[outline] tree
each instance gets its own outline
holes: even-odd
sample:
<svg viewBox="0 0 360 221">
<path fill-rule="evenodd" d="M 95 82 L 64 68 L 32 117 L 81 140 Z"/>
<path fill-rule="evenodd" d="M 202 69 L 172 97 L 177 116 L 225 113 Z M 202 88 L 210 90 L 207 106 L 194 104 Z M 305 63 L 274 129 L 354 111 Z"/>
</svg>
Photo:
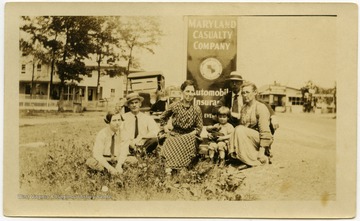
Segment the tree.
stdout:
<svg viewBox="0 0 360 221">
<path fill-rule="evenodd" d="M 36 57 L 32 62 L 41 61 L 51 62 L 50 85 L 50 93 L 53 94 L 53 76 L 56 67 L 60 80 L 60 100 L 63 100 L 64 87 L 66 82 L 80 82 L 83 75 L 90 74 L 84 63 L 83 60 L 87 58 L 92 54 L 96 55 L 98 75 L 97 91 L 99 92 L 100 70 L 101 63 L 106 62 L 114 67 L 105 72 L 111 76 L 125 72 L 127 77 L 130 72 L 130 68 L 135 68 L 139 66 L 135 52 L 147 51 L 154 54 L 154 46 L 158 45 L 162 33 L 159 27 L 159 21 L 154 17 L 108 17 L 74 16 L 41 16 L 37 17 L 23 17 L 25 24 L 21 29 L 30 36 L 29 40 L 21 39 L 20 46 L 24 54 L 31 54 Z M 121 59 L 125 59 L 127 65 L 126 70 L 115 64 Z M 128 90 L 128 84 L 125 89 Z"/>
<path fill-rule="evenodd" d="M 117 30 L 118 30 L 120 40 L 119 45 L 123 50 L 121 57 L 127 61 L 126 73 L 126 78 L 130 73 L 130 68 L 140 66 L 136 59 L 134 55 L 135 50 L 141 52 L 145 50 L 146 51 L 154 55 L 154 47 L 159 44 L 160 38 L 163 34 L 160 28 L 160 23 L 158 19 L 159 18 L 146 16 L 142 17 L 135 17 L 132 16 L 128 17 L 123 17 L 117 20 L 118 26 Z M 126 93 L 128 93 L 128 80 L 126 86 Z"/>
<path fill-rule="evenodd" d="M 116 66 L 115 62 L 119 60 L 119 56 L 115 51 L 114 49 L 120 40 L 114 37 L 114 33 L 116 24 L 113 17 L 95 17 L 92 22 L 93 22 L 91 31 L 90 36 L 92 36 L 92 41 L 94 48 L 94 53 L 96 57 L 98 77 L 97 80 L 97 98 L 101 90 L 100 89 L 101 63 L 103 63 L 106 58 L 106 63 L 109 64 L 114 65 L 114 68 L 106 71 L 110 76 L 114 76 L 120 73 L 121 69 Z"/>
<path fill-rule="evenodd" d="M 300 89 L 302 93 L 302 98 L 304 109 L 305 112 L 309 112 L 312 108 L 312 102 L 314 105 L 318 102 L 318 98 L 314 97 L 315 94 L 324 95 L 332 95 L 332 97 L 323 97 L 321 100 L 327 104 L 334 102 L 335 108 L 336 110 L 336 83 L 334 88 L 326 88 L 316 85 L 311 81 L 307 81 L 305 86 L 304 86 Z"/>
<path fill-rule="evenodd" d="M 89 70 L 85 67 L 85 63 L 83 61 L 84 58 L 89 58 L 89 54 L 93 51 L 93 47 L 89 33 L 91 29 L 92 17 L 82 16 L 60 16 L 55 18 L 57 22 L 55 27 L 63 33 L 63 47 L 61 51 L 61 58 L 56 64 L 60 80 L 61 81 L 60 86 L 61 87 L 60 94 L 59 110 L 61 111 L 63 108 L 62 104 L 65 82 L 68 81 L 75 81 L 80 82 L 82 79 L 82 75 L 88 74 Z"/>
<path fill-rule="evenodd" d="M 44 41 L 43 43 L 46 48 L 50 49 L 51 53 L 50 57 L 51 57 L 50 81 L 50 95 L 53 96 L 53 78 L 55 70 L 55 65 L 60 56 L 61 50 L 63 46 L 63 44 L 61 40 L 60 39 L 62 31 L 62 26 L 61 24 L 62 22 L 60 17 L 50 17 L 51 20 L 49 21 L 47 29 L 47 37 Z"/>
<path fill-rule="evenodd" d="M 25 16 L 21 17 L 25 23 L 24 25 L 20 27 L 21 32 L 20 43 L 20 49 L 23 56 L 30 57 L 32 65 L 31 91 L 30 97 L 32 98 L 34 94 L 35 90 L 34 91 L 35 85 L 35 67 L 37 64 L 46 63 L 49 61 L 48 51 L 44 48 L 43 43 L 45 36 L 44 37 L 45 29 L 45 25 L 47 21 L 47 17 L 36 17 L 32 18 Z"/>
<path fill-rule="evenodd" d="M 84 62 L 80 61 L 91 52 L 89 41 L 88 30 L 91 24 L 89 21 L 91 17 L 47 16 L 40 16 L 38 17 L 23 17 L 24 25 L 20 28 L 30 36 L 30 41 L 20 40 L 20 47 L 24 54 L 28 55 L 30 51 L 35 58 L 33 62 L 40 60 L 47 63 L 51 62 L 50 81 L 50 93 L 52 96 L 53 86 L 53 76 L 56 64 L 58 69 L 59 77 L 61 81 L 60 99 L 62 96 L 63 88 L 66 80 L 75 81 L 73 80 L 80 81 L 81 77 L 79 76 L 87 73 Z M 35 66 L 35 63 L 33 63 L 33 70 Z"/>
<path fill-rule="evenodd" d="M 302 99 L 304 110 L 304 112 L 309 112 L 312 110 L 313 106 L 314 94 L 318 92 L 318 87 L 315 85 L 313 83 L 310 79 L 307 83 L 306 81 L 306 85 L 300 89 L 302 93 Z"/>
</svg>

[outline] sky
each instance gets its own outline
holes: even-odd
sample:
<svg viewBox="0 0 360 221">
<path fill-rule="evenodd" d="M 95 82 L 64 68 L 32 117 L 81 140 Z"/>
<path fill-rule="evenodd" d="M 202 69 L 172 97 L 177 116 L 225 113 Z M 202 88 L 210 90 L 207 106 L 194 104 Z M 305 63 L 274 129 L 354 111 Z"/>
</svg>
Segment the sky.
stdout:
<svg viewBox="0 0 360 221">
<path fill-rule="evenodd" d="M 253 81 L 258 87 L 276 82 L 282 85 L 298 88 L 304 86 L 307 81 L 312 80 L 316 85 L 327 88 L 334 87 L 336 79 L 336 17 L 239 17 L 238 21 L 237 40 L 237 69 L 243 76 L 247 80 Z M 186 77 L 186 63 L 187 47 L 186 24 L 183 16 L 167 16 L 161 18 L 161 26 L 165 34 L 162 38 L 160 45 L 155 48 L 155 55 L 143 53 L 140 59 L 143 68 L 148 71 L 163 71 L 166 81 L 166 86 L 173 85 L 179 85 Z"/>
</svg>

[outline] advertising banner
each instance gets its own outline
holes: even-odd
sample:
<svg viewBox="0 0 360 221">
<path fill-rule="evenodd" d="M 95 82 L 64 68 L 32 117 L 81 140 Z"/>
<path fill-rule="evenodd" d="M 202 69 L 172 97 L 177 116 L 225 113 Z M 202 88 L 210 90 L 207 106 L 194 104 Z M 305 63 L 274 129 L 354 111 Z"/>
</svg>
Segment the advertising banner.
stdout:
<svg viewBox="0 0 360 221">
<path fill-rule="evenodd" d="M 188 16 L 188 36 L 187 59 L 187 79 L 196 81 L 198 88 L 195 101 L 202 109 L 204 116 L 204 125 L 212 124 L 212 109 L 219 99 L 228 92 L 227 85 L 225 84 L 225 80 L 232 71 L 236 70 L 237 35 L 237 16 Z"/>
</svg>

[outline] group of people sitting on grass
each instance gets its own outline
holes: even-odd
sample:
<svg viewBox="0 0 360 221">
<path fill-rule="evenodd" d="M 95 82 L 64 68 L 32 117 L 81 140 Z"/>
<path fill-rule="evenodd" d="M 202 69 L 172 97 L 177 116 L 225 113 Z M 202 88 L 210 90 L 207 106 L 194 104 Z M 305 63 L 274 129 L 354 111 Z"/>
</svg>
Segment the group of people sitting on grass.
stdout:
<svg viewBox="0 0 360 221">
<path fill-rule="evenodd" d="M 99 171 L 107 170 L 112 175 L 121 174 L 123 170 L 123 164 L 130 155 L 142 156 L 149 154 L 159 153 L 165 160 L 166 173 L 171 174 L 173 170 L 188 167 L 198 155 L 206 155 L 206 160 L 223 167 L 227 161 L 240 162 L 239 169 L 266 164 L 270 158 L 270 149 L 273 139 L 274 132 L 279 126 L 275 119 L 274 112 L 270 106 L 257 100 L 257 87 L 252 82 L 245 82 L 240 74 L 236 71 L 231 73 L 228 79 L 231 91 L 222 97 L 213 109 L 214 120 L 218 123 L 211 126 L 203 126 L 203 115 L 201 109 L 194 102 L 196 87 L 193 81 L 187 80 L 181 85 L 182 99 L 167 106 L 159 117 L 160 127 L 151 116 L 140 111 L 143 99 L 138 93 L 134 92 L 127 95 L 124 104 L 130 111 L 123 113 L 118 110 L 107 114 L 104 119 L 107 126 L 97 134 L 93 150 L 93 156 L 87 160 L 86 164 L 91 169 Z M 200 137 L 204 128 L 207 132 L 207 137 Z"/>
</svg>

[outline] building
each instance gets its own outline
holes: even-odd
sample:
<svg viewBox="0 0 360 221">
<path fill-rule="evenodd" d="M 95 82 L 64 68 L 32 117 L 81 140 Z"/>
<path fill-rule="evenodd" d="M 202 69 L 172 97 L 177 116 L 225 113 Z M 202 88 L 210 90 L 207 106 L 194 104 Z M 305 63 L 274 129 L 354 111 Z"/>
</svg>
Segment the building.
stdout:
<svg viewBox="0 0 360 221">
<path fill-rule="evenodd" d="M 302 95 L 301 90 L 294 88 L 286 86 L 283 86 L 275 82 L 273 83 L 275 84 L 266 85 L 258 89 L 259 99 L 264 101 L 268 103 L 275 111 L 280 112 L 289 112 L 298 113 L 303 111 L 303 106 Z"/>
<path fill-rule="evenodd" d="M 285 112 L 298 113 L 303 112 L 328 113 L 336 113 L 335 96 L 333 93 L 319 93 L 315 90 L 310 91 L 311 98 L 308 104 L 303 102 L 307 100 L 307 93 L 304 94 L 304 99 L 303 97 L 302 90 L 286 86 L 283 86 L 275 82 L 273 84 L 264 86 L 258 89 L 259 99 L 268 103 L 275 111 L 280 112 Z M 306 105 L 310 105 L 308 112 L 306 109 Z"/>
<path fill-rule="evenodd" d="M 95 68 L 89 61 L 86 66 L 92 69 L 91 73 L 87 76 L 83 76 L 83 80 L 79 82 L 67 82 L 63 92 L 64 106 L 66 110 L 73 110 L 74 104 L 88 110 L 93 109 L 101 109 L 110 104 L 116 103 L 119 99 L 123 97 L 126 83 L 126 78 L 123 76 L 110 77 L 105 74 L 105 70 L 113 67 L 104 65 L 100 69 L 100 84 L 99 91 L 97 91 L 97 86 L 98 72 Z M 50 95 L 50 75 L 51 69 L 49 64 L 45 64 L 38 62 L 33 62 L 31 58 L 22 56 L 20 64 L 19 93 L 19 109 L 26 109 L 57 110 L 60 97 L 60 80 L 56 70 L 54 71 L 53 78 L 53 93 Z M 32 92 L 32 87 L 36 88 Z"/>
<path fill-rule="evenodd" d="M 82 81 L 79 83 L 77 83 L 77 89 L 75 93 L 80 95 L 83 107 L 90 109 L 94 109 L 108 105 L 115 105 L 115 103 L 119 101 L 119 99 L 124 97 L 124 95 L 126 88 L 126 78 L 122 72 L 121 76 L 115 75 L 117 76 L 111 77 L 105 73 L 107 69 L 111 69 L 114 67 L 107 65 L 102 65 L 100 68 L 100 83 L 99 91 L 97 91 L 97 85 L 98 73 L 97 66 L 87 64 L 87 67 L 92 69 L 91 73 L 87 76 L 84 76 Z"/>
</svg>

